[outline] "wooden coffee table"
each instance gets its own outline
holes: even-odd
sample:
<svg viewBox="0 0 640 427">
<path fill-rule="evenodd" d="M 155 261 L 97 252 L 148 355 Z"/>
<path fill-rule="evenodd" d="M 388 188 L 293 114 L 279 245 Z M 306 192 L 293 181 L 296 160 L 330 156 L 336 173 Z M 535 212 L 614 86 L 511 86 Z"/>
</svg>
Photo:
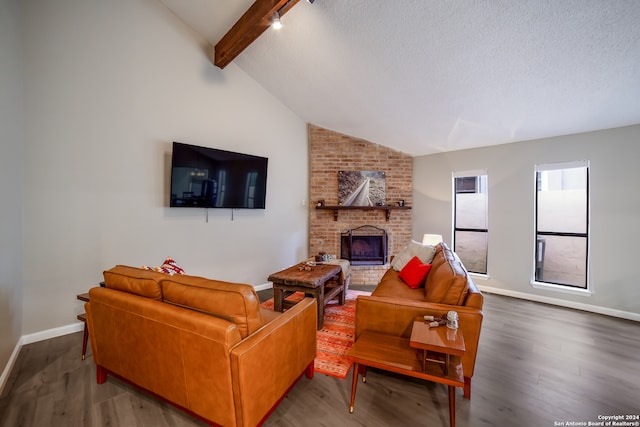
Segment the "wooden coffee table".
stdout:
<svg viewBox="0 0 640 427">
<path fill-rule="evenodd" d="M 363 382 L 366 382 L 366 368 L 371 367 L 443 384 L 448 385 L 448 391 L 450 426 L 455 427 L 455 387 L 464 388 L 463 370 L 460 358 L 457 354 L 445 353 L 450 355 L 442 363 L 432 363 L 411 345 L 411 339 L 365 330 L 356 341 L 350 350 L 348 355 L 354 362 L 350 406 L 350 413 L 354 411 L 355 397 L 359 373 L 363 378 Z M 439 348 L 438 351 L 448 351 L 448 348 Z M 435 329 L 447 328 L 443 326 Z"/>
<path fill-rule="evenodd" d="M 274 297 L 274 311 L 283 312 L 285 307 L 295 304 L 287 302 L 286 298 L 296 292 L 304 292 L 306 296 L 310 296 L 318 299 L 317 324 L 318 331 L 323 327 L 325 304 L 338 296 L 340 306 L 345 304 L 345 284 L 341 277 L 342 268 L 338 265 L 332 264 L 317 264 L 313 266 L 309 266 L 304 263 L 301 263 L 271 275 L 267 279 L 273 283 Z"/>
</svg>

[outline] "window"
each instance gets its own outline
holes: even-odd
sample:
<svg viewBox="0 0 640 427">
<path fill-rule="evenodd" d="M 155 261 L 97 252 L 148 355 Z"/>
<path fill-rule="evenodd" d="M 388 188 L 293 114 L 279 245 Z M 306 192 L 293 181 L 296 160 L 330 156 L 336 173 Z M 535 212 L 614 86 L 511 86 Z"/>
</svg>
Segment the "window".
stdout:
<svg viewBox="0 0 640 427">
<path fill-rule="evenodd" d="M 456 193 L 478 193 L 478 178 L 480 177 L 474 176 L 469 177 L 456 177 L 455 183 Z"/>
<path fill-rule="evenodd" d="M 453 226 L 454 232 L 454 250 L 469 272 L 483 274 L 487 274 L 488 230 L 488 178 L 485 171 L 478 172 L 454 173 L 454 222 Z"/>
<path fill-rule="evenodd" d="M 534 282 L 545 283 L 583 289 L 588 289 L 589 218 L 589 163 L 585 161 L 578 162 L 540 165 L 536 165 L 535 235 L 536 239 L 534 269 Z"/>
</svg>

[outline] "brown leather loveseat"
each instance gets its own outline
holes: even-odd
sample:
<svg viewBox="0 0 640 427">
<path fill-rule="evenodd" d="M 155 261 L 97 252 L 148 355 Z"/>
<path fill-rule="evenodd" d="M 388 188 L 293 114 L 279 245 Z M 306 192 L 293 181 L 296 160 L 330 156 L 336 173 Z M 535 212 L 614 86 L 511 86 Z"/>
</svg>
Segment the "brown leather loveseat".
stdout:
<svg viewBox="0 0 640 427">
<path fill-rule="evenodd" d="M 309 297 L 284 313 L 265 312 L 261 307 L 253 286 L 182 275 L 169 275 L 126 266 L 117 266 L 104 272 L 104 287 L 91 288 L 89 301 L 85 306 L 93 358 L 97 368 L 98 383 L 103 383 L 109 373 L 139 387 L 212 425 L 233 426 L 255 426 L 261 424 L 302 374 L 313 377 L 313 362 L 316 355 L 316 301 Z"/>
<path fill-rule="evenodd" d="M 465 341 L 466 351 L 462 358 L 465 385 L 464 396 L 470 399 L 471 379 L 473 375 L 483 315 L 483 297 L 457 256 L 444 242 L 435 246 L 435 253 L 431 262 L 432 266 L 428 274 L 423 288 L 411 289 L 399 276 L 399 272 L 391 267 L 384 275 L 371 296 L 359 296 L 357 300 L 356 317 L 356 340 L 365 329 L 409 338 L 414 320 L 417 316 L 432 315 L 439 318 L 453 310 L 459 314 L 459 329 L 462 333 Z M 413 241 L 413 245 L 420 245 Z"/>
</svg>

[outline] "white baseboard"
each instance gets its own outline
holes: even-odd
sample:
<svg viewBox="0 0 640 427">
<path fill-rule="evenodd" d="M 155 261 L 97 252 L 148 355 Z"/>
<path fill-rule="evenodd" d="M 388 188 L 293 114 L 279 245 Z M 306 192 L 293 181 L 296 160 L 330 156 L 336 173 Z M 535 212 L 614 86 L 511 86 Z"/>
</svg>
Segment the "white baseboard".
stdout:
<svg viewBox="0 0 640 427">
<path fill-rule="evenodd" d="M 40 341 L 65 335 L 76 332 L 83 331 L 84 326 L 84 322 L 79 322 L 68 325 L 42 331 L 22 336 L 22 345 L 25 345 Z"/>
<path fill-rule="evenodd" d="M 22 346 L 33 343 L 81 331 L 83 331 L 84 325 L 83 321 L 71 324 L 22 336 L 18 341 L 11 355 L 9 360 L 0 376 L 0 395 L 1 395 L 20 351 Z"/>
<path fill-rule="evenodd" d="M 586 311 L 634 321 L 640 322 L 640 314 L 604 307 L 559 299 L 520 292 L 485 286 L 481 286 L 476 284 L 481 291 L 484 292 L 501 295 L 559 306 Z"/>
<path fill-rule="evenodd" d="M 5 368 L 0 376 L 0 395 L 2 395 L 5 386 L 9 376 L 17 359 L 19 353 L 22 346 L 22 338 L 18 340 L 18 341 L 13 351 Z"/>
<path fill-rule="evenodd" d="M 267 282 L 267 283 L 259 285 L 255 285 L 254 288 L 256 292 L 264 290 L 270 289 L 273 287 L 273 283 L 271 282 Z"/>
</svg>

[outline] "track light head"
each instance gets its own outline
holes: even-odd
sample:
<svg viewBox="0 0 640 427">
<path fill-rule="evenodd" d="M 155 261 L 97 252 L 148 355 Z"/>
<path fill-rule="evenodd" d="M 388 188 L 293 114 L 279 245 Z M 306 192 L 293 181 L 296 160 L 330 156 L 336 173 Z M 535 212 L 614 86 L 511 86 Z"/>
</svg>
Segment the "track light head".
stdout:
<svg viewBox="0 0 640 427">
<path fill-rule="evenodd" d="M 272 18 L 272 22 L 271 24 L 272 28 L 278 30 L 282 28 L 282 24 L 280 20 L 280 14 L 277 12 L 275 12 Z"/>
</svg>

